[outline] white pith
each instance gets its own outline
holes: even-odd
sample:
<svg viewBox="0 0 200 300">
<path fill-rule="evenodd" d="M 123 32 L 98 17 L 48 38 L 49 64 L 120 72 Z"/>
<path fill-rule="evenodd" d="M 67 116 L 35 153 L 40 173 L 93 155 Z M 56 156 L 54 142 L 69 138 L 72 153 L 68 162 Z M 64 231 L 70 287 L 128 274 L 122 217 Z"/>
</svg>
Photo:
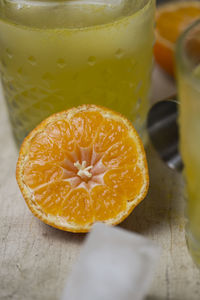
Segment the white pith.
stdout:
<svg viewBox="0 0 200 300">
<path fill-rule="evenodd" d="M 91 175 L 90 171 L 93 167 L 92 165 L 87 167 L 86 168 L 87 163 L 84 159 L 80 165 L 80 162 L 79 161 L 75 162 L 74 165 L 78 170 L 77 175 L 83 179 L 85 178 L 88 179 L 92 177 L 92 173 Z"/>
</svg>

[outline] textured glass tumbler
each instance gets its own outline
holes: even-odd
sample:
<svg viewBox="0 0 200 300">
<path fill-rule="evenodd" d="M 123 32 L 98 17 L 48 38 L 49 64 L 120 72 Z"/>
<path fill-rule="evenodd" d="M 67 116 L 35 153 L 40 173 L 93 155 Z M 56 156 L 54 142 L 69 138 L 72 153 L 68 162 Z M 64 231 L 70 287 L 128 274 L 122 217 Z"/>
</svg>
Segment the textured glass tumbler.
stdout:
<svg viewBox="0 0 200 300">
<path fill-rule="evenodd" d="M 180 108 L 180 114 L 179 118 L 180 126 L 180 148 L 185 167 L 184 172 L 186 181 L 187 216 L 187 220 L 186 235 L 188 246 L 194 260 L 200 268 L 200 20 L 192 25 L 181 37 L 177 45 L 176 55 L 178 84 L 179 88 Z"/>
<path fill-rule="evenodd" d="M 152 51 L 154 39 L 154 23 L 155 1 L 151 0 L 115 0 L 104 1 L 100 0 L 84 1 L 58 1 L 0 0 L 0 68 L 4 92 L 16 141 L 20 144 L 25 136 L 42 120 L 53 113 L 75 106 L 88 103 L 102 105 L 108 107 L 124 114 L 133 122 L 138 131 L 142 134 L 145 124 L 148 107 L 148 102 L 152 64 Z"/>
</svg>

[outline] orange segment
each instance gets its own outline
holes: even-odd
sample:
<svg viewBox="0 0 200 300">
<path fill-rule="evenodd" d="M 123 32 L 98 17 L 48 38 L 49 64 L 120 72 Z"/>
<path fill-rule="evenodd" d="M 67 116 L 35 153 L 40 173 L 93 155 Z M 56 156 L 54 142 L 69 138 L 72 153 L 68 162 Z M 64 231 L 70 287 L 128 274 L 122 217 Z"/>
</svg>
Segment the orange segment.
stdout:
<svg viewBox="0 0 200 300">
<path fill-rule="evenodd" d="M 48 137 L 52 139 L 53 140 L 59 140 L 59 144 L 58 145 L 61 152 L 66 151 L 70 151 L 70 152 L 74 150 L 74 135 L 70 127 L 69 123 L 65 120 L 58 120 L 57 122 L 51 123 L 48 125 L 45 131 Z"/>
<path fill-rule="evenodd" d="M 77 188 L 79 189 L 72 190 L 71 192 L 65 200 L 63 204 L 62 211 L 62 215 L 63 217 L 67 216 L 67 221 L 75 223 L 79 226 L 82 225 L 93 223 L 94 219 L 93 206 L 93 202 L 90 197 L 90 195 L 86 189 L 82 188 Z"/>
<path fill-rule="evenodd" d="M 133 209 L 146 195 L 148 188 L 148 172 L 145 154 L 141 140 L 130 122 L 119 114 L 105 108 L 92 105 L 85 105 L 52 115 L 45 120 L 29 134 L 22 144 L 17 165 L 16 175 L 19 186 L 29 208 L 38 218 L 48 224 L 63 230 L 74 232 L 88 232 L 95 221 L 102 221 L 113 225 L 119 223 L 130 214 Z"/>
<path fill-rule="evenodd" d="M 68 182 L 62 181 L 56 182 L 58 181 L 54 182 L 53 182 L 41 187 L 33 192 L 34 198 L 37 206 L 38 204 L 40 208 L 44 214 L 58 216 L 62 215 L 62 209 L 63 201 L 65 201 L 70 190 L 70 185 Z"/>
<path fill-rule="evenodd" d="M 24 173 L 24 179 L 27 185 L 32 189 L 49 182 L 57 181 L 63 177 L 63 169 L 59 166 L 55 164 L 49 163 L 42 164 L 35 163 L 31 161 L 29 161 L 25 164 Z"/>
<path fill-rule="evenodd" d="M 64 120 L 59 120 L 56 122 L 54 122 L 47 125 L 44 132 L 38 132 L 34 137 L 30 145 L 31 149 L 30 150 L 30 159 L 41 161 L 48 161 L 46 162 L 54 161 L 58 161 L 63 160 L 66 156 L 68 151 L 72 151 L 74 148 L 74 136 L 70 128 L 69 123 Z"/>
<path fill-rule="evenodd" d="M 142 170 L 137 166 L 133 167 L 117 169 L 114 169 L 110 171 L 107 172 L 104 177 L 104 182 L 119 195 L 124 196 L 127 200 L 131 200 L 136 198 L 141 192 L 143 187 L 143 183 L 142 178 L 143 177 Z"/>
<path fill-rule="evenodd" d="M 38 161 L 51 162 L 58 161 L 62 159 L 62 156 L 64 159 L 63 153 L 59 151 L 59 147 L 58 144 L 49 137 L 46 133 L 47 132 L 39 132 L 34 136 L 32 141 L 31 141 L 29 153 L 29 159 L 34 161 Z"/>
<path fill-rule="evenodd" d="M 127 136 L 128 132 L 128 131 L 124 124 L 118 121 L 114 120 L 109 120 L 105 119 L 101 124 L 99 129 L 98 134 L 95 140 L 95 151 L 98 152 L 104 152 L 107 150 L 114 144 L 118 141 L 122 139 L 123 137 Z"/>
<path fill-rule="evenodd" d="M 158 6 L 156 17 L 156 42 L 154 48 L 154 52 L 155 58 L 159 65 L 164 69 L 171 75 L 175 74 L 174 73 L 174 56 L 175 44 L 178 38 L 183 31 L 193 22 L 200 17 L 200 1 L 176 1 L 165 5 Z"/>
<path fill-rule="evenodd" d="M 126 139 L 120 141 L 115 144 L 107 151 L 103 157 L 103 162 L 105 166 L 112 167 L 119 167 L 123 166 L 136 164 L 138 157 L 137 146 L 134 140 L 130 138 L 126 138 Z"/>
<path fill-rule="evenodd" d="M 96 135 L 97 129 L 100 124 L 102 120 L 102 117 L 100 113 L 96 112 L 79 112 L 73 116 L 73 118 L 71 122 L 72 125 L 72 129 L 74 133 L 76 140 L 81 147 L 86 147 L 90 146 Z"/>
<path fill-rule="evenodd" d="M 94 204 L 94 209 L 95 219 L 98 221 L 102 221 L 111 220 L 115 218 L 119 213 L 124 211 L 127 207 L 127 203 L 126 199 L 115 191 L 104 185 L 100 185 L 95 187 L 94 187 L 91 192 L 91 196 L 93 200 Z"/>
</svg>

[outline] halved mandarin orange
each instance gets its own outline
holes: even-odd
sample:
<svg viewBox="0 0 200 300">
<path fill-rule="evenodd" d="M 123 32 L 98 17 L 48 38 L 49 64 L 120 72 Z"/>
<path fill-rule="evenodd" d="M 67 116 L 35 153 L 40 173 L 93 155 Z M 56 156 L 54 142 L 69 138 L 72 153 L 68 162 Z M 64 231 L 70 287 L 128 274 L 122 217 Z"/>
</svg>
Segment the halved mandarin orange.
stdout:
<svg viewBox="0 0 200 300">
<path fill-rule="evenodd" d="M 175 44 L 178 38 L 183 31 L 193 22 L 200 17 L 200 1 L 175 1 L 170 3 L 158 6 L 156 16 L 156 42 L 154 48 L 154 55 L 157 62 L 166 72 L 173 76 L 175 67 L 174 58 Z"/>
<path fill-rule="evenodd" d="M 45 120 L 28 135 L 22 144 L 17 165 L 16 176 L 19 186 L 28 206 L 34 215 L 47 224 L 60 229 L 73 232 L 85 232 L 89 231 L 93 223 L 98 221 L 113 225 L 117 224 L 124 220 L 147 194 L 149 182 L 148 171 L 145 153 L 141 140 L 131 123 L 121 115 L 106 108 L 89 105 L 85 105 L 71 109 L 53 115 Z"/>
</svg>

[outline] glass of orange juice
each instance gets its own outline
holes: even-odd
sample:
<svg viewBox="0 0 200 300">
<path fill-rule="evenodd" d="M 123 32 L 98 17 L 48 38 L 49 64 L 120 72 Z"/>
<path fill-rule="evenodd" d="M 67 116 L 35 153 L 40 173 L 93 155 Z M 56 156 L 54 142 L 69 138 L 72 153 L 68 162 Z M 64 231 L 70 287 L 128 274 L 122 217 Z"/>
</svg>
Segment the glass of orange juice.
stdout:
<svg viewBox="0 0 200 300">
<path fill-rule="evenodd" d="M 15 138 L 18 144 L 22 143 L 23 138 L 42 120 L 51 114 L 75 106 L 85 103 L 92 103 L 109 107 L 126 115 L 133 123 L 138 131 L 143 135 L 148 107 L 148 101 L 152 63 L 152 50 L 154 38 L 154 22 L 155 0 L 53 0 L 31 0 L 0 0 L 0 66 L 2 83 Z"/>
<path fill-rule="evenodd" d="M 180 104 L 180 115 L 179 119 L 180 123 L 180 130 L 181 138 L 180 147 L 185 166 L 184 172 L 187 185 L 187 217 L 188 221 L 186 231 L 186 235 L 189 249 L 196 263 L 200 268 L 200 20 L 192 25 L 181 37 L 178 43 L 176 52 L 177 70 Z"/>
</svg>

